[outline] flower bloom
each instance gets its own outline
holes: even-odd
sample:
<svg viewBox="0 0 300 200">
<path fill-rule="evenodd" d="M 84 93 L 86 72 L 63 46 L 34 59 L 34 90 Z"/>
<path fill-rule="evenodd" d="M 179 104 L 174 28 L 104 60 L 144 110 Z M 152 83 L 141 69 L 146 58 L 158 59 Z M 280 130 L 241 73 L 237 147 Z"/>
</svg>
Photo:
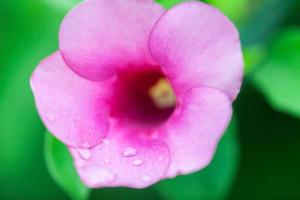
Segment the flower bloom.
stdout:
<svg viewBox="0 0 300 200">
<path fill-rule="evenodd" d="M 90 187 L 104 187 L 123 186 L 137 188 L 146 187 L 162 179 L 193 172 L 202 169 L 211 161 L 218 142 L 230 120 L 232 112 L 231 104 L 238 94 L 242 80 L 243 62 L 238 32 L 232 23 L 218 10 L 202 2 L 189 2 L 180 4 L 167 11 L 151 0 L 86 0 L 73 9 L 64 19 L 60 28 L 59 39 L 59 50 L 40 63 L 31 77 L 31 85 L 39 113 L 48 130 L 68 147 L 73 157 L 79 175 L 84 183 Z"/>
</svg>

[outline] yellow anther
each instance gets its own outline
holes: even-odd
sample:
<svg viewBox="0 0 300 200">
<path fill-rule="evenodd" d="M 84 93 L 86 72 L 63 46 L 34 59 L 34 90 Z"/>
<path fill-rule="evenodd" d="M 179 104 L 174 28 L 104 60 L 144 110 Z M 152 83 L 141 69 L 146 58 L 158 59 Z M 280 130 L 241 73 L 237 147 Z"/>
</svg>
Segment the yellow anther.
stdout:
<svg viewBox="0 0 300 200">
<path fill-rule="evenodd" d="M 153 101 L 155 105 L 159 108 L 163 109 L 175 107 L 176 103 L 176 96 L 169 82 L 164 78 L 160 78 L 155 85 L 152 86 L 149 90 L 149 95 Z"/>
</svg>

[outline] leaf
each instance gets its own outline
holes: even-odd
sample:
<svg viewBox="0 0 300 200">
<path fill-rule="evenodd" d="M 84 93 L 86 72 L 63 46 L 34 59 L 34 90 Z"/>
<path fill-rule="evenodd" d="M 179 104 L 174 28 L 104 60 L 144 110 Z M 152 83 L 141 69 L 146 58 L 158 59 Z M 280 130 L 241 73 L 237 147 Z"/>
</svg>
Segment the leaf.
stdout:
<svg viewBox="0 0 300 200">
<path fill-rule="evenodd" d="M 8 1 L 0 1 L 0 73 L 0 109 L 1 113 L 0 122 L 0 186 L 0 199 L 41 199 L 45 200 L 65 198 L 64 193 L 56 186 L 47 172 L 42 152 L 43 148 L 43 135 L 45 128 L 37 114 L 29 84 L 29 79 L 33 69 L 37 66 L 38 62 L 57 48 L 57 34 L 60 21 L 64 13 L 52 11 L 39 0 L 10 0 Z"/>
<path fill-rule="evenodd" d="M 48 132 L 46 132 L 45 143 L 45 157 L 48 170 L 52 177 L 56 182 L 72 199 L 77 200 L 83 200 L 87 199 L 89 195 L 90 189 L 88 188 L 81 182 L 74 166 L 73 160 L 66 146 L 59 141 L 55 138 Z"/>
<path fill-rule="evenodd" d="M 77 4 L 83 0 L 43 0 L 47 5 L 51 6 L 57 10 L 68 11 L 72 8 Z"/>
<path fill-rule="evenodd" d="M 252 79 L 252 83 L 259 89 L 274 108 L 280 111 L 289 113 L 294 115 L 300 117 L 300 55 L 300 28 L 291 28 L 283 31 L 274 39 L 271 47 L 271 51 L 266 61 L 253 75 Z"/>
<path fill-rule="evenodd" d="M 257 69 L 260 64 L 262 63 L 266 56 L 266 51 L 264 46 L 262 45 L 251 45 L 243 48 L 245 49 L 243 49 L 245 68 L 244 66 L 245 75 L 247 75 L 251 73 L 256 69 Z"/>
<path fill-rule="evenodd" d="M 179 3 L 187 1 L 188 0 L 156 0 L 156 2 L 160 4 L 167 9 L 168 9 Z"/>
<path fill-rule="evenodd" d="M 190 200 L 208 199 L 210 200 L 223 199 L 227 197 L 233 182 L 238 163 L 238 155 L 239 149 L 236 132 L 236 121 L 233 119 L 221 141 L 219 145 L 215 156 L 213 160 L 209 166 L 202 170 L 198 172 L 188 175 L 180 176 L 174 179 L 165 180 L 154 186 L 161 194 L 166 200 L 170 199 L 175 200 L 189 199 Z"/>
<path fill-rule="evenodd" d="M 205 2 L 209 3 L 218 8 L 227 16 L 236 23 L 240 23 L 244 21 L 246 17 L 250 14 L 249 12 L 253 9 L 253 5 L 256 5 L 250 0 L 214 0 L 205 0 Z"/>
<path fill-rule="evenodd" d="M 291 9 L 297 4 L 297 0 L 285 0 L 284 2 L 281 0 L 258 0 L 259 8 L 256 12 L 252 13 L 250 18 L 244 23 L 239 28 L 240 33 L 243 46 L 255 44 L 259 42 L 263 42 L 268 39 L 273 32 L 278 29 L 279 25 L 286 19 L 287 15 Z"/>
<path fill-rule="evenodd" d="M 276 111 L 265 101 L 260 93 L 248 81 L 244 83 L 243 89 L 238 99 L 235 103 L 235 107 L 238 115 L 239 129 L 239 138 L 242 149 L 240 157 L 240 165 L 237 178 L 234 182 L 234 187 L 229 196 L 228 200 L 278 200 L 280 199 L 285 200 L 300 199 L 299 187 L 300 151 L 300 119 L 295 118 L 285 114 Z"/>
<path fill-rule="evenodd" d="M 93 190 L 91 195 L 90 200 L 97 200 L 101 199 L 106 200 L 154 200 L 159 200 L 161 199 L 158 193 L 151 187 L 143 189 L 136 189 L 121 187 L 115 187 L 113 188 L 103 188 L 95 189 Z"/>
</svg>

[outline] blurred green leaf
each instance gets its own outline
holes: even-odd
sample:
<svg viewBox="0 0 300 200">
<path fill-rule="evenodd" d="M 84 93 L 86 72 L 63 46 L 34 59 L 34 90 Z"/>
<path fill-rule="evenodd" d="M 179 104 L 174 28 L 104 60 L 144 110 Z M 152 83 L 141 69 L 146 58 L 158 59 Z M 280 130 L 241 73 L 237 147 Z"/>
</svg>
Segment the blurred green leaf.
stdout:
<svg viewBox="0 0 300 200">
<path fill-rule="evenodd" d="M 153 187 L 151 187 L 143 189 L 136 189 L 121 187 L 117 187 L 113 188 L 103 188 L 95 189 L 93 190 L 91 195 L 90 200 L 97 200 L 101 199 L 108 200 L 155 200 L 161 200 L 161 198 L 158 193 L 158 192 L 153 189 Z"/>
<path fill-rule="evenodd" d="M 272 108 L 259 92 L 248 81 L 243 84 L 243 88 L 235 104 L 235 109 L 237 113 L 239 125 L 239 139 L 241 147 L 240 162 L 237 179 L 234 182 L 234 187 L 228 200 L 293 200 L 300 199 L 299 187 L 300 151 L 300 119 L 286 114 L 278 112 Z"/>
<path fill-rule="evenodd" d="M 260 66 L 259 70 L 256 71 L 252 78 L 252 82 L 265 96 L 272 105 L 275 108 L 281 111 L 290 113 L 296 116 L 300 117 L 300 28 L 292 28 L 282 31 L 273 41 L 271 47 L 271 51 L 264 65 Z"/>
<path fill-rule="evenodd" d="M 225 199 L 228 195 L 234 179 L 237 168 L 238 162 L 239 147 L 237 139 L 236 131 L 236 121 L 233 119 L 228 128 L 219 145 L 215 156 L 213 160 L 209 166 L 202 170 L 198 172 L 189 175 L 181 176 L 177 177 L 174 179 L 165 180 L 153 187 L 160 192 L 164 199 L 180 200 L 185 199 L 193 200 L 206 199 L 212 200 Z"/>
<path fill-rule="evenodd" d="M 243 49 L 244 58 L 245 68 L 245 75 L 247 75 L 252 72 L 253 72 L 253 70 L 257 68 L 259 64 L 261 64 L 266 56 L 266 51 L 264 46 L 260 45 L 250 45 L 252 46 L 248 46 Z"/>
<path fill-rule="evenodd" d="M 154 0 L 157 2 L 167 9 L 168 9 L 181 2 L 188 1 L 186 0 Z"/>
<path fill-rule="evenodd" d="M 238 23 L 238 24 L 243 22 L 251 10 L 251 8 L 253 8 L 256 3 L 257 5 L 257 0 L 255 0 L 253 3 L 253 0 L 210 0 L 206 0 L 204 1 L 218 8 L 227 16 L 236 23 Z"/>
<path fill-rule="evenodd" d="M 48 132 L 46 132 L 45 143 L 45 156 L 47 167 L 52 177 L 56 182 L 59 185 L 63 188 L 66 193 L 68 193 L 71 198 L 75 200 L 83 200 L 88 199 L 90 189 L 85 186 L 80 180 L 75 168 L 73 160 L 66 146 L 59 141 Z"/>
<path fill-rule="evenodd" d="M 72 8 L 77 4 L 83 0 L 41 0 L 43 1 L 48 5 L 55 8 L 57 10 L 68 11 Z"/>
<path fill-rule="evenodd" d="M 284 22 L 287 17 L 287 15 L 291 9 L 295 6 L 298 0 L 284 0 L 286 1 L 278 0 L 258 0 L 259 6 L 255 12 L 251 13 L 251 17 L 242 24 L 239 28 L 240 33 L 242 42 L 244 47 L 250 45 L 256 44 L 260 42 L 263 42 L 271 37 L 273 33 L 277 30 L 280 24 Z M 251 0 L 251 5 L 253 2 Z"/>
<path fill-rule="evenodd" d="M 64 14 L 49 7 L 41 0 L 11 0 L 7 1 L 0 1 L 0 62 L 0 109 L 1 113 L 0 122 L 0 185 L 0 199 L 63 199 L 67 197 L 64 194 L 55 184 L 49 175 L 47 171 L 42 152 L 43 148 L 43 138 L 45 130 L 36 111 L 33 98 L 29 84 L 30 75 L 38 63 L 42 59 L 57 49 L 57 36 L 59 24 Z"/>
</svg>

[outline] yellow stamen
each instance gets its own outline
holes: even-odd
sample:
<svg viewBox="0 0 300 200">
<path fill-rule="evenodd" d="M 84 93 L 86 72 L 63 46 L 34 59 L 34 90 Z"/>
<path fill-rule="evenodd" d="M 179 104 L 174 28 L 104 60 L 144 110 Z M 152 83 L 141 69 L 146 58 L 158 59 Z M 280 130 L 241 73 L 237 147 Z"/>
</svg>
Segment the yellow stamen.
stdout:
<svg viewBox="0 0 300 200">
<path fill-rule="evenodd" d="M 160 78 L 155 85 L 152 86 L 149 90 L 149 95 L 153 101 L 155 105 L 159 108 L 163 109 L 175 107 L 176 103 L 176 97 L 174 92 L 169 82 L 164 78 Z"/>
</svg>

